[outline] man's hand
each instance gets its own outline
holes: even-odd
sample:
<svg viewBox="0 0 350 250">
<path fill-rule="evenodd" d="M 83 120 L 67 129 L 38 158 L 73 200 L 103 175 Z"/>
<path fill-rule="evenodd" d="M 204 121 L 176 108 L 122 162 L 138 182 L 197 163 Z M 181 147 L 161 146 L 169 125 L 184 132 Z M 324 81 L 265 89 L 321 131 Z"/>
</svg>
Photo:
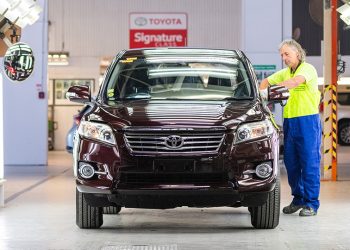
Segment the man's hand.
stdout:
<svg viewBox="0 0 350 250">
<path fill-rule="evenodd" d="M 259 91 L 262 98 L 262 99 L 267 101 L 268 99 L 268 88 L 264 88 L 266 89 L 260 89 L 260 91 Z"/>
</svg>

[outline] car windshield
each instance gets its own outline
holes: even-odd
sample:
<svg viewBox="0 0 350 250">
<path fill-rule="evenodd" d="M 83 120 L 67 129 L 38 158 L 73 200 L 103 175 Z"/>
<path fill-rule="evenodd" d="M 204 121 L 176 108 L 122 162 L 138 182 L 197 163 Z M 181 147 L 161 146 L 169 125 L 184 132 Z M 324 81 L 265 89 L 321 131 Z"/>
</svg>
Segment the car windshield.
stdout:
<svg viewBox="0 0 350 250">
<path fill-rule="evenodd" d="M 218 100 L 233 99 L 242 100 L 253 99 L 254 95 L 252 85 L 247 71 L 244 65 L 237 56 L 227 57 L 201 56 L 178 56 L 173 55 L 167 56 L 152 56 L 141 58 L 134 57 L 121 59 L 117 64 L 105 89 L 105 96 L 108 101 L 140 99 L 155 99 L 161 100 L 168 99 L 191 100 Z"/>
</svg>

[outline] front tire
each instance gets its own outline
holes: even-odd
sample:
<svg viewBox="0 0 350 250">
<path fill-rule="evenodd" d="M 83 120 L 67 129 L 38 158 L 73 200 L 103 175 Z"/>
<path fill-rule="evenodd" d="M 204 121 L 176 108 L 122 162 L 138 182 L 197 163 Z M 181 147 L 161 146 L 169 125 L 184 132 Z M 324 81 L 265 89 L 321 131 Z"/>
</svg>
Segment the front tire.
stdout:
<svg viewBox="0 0 350 250">
<path fill-rule="evenodd" d="M 251 223 L 255 229 L 272 229 L 276 227 L 279 223 L 280 207 L 280 182 L 278 179 L 276 184 L 275 189 L 268 194 L 268 198 L 265 204 L 262 205 L 257 207 L 250 207 L 248 208 L 250 212 L 251 218 Z"/>
<path fill-rule="evenodd" d="M 103 223 L 103 211 L 102 207 L 94 207 L 89 205 L 86 201 L 84 197 L 84 193 L 79 192 L 76 188 L 76 223 L 79 228 L 86 229 L 96 229 L 101 227 Z"/>
</svg>

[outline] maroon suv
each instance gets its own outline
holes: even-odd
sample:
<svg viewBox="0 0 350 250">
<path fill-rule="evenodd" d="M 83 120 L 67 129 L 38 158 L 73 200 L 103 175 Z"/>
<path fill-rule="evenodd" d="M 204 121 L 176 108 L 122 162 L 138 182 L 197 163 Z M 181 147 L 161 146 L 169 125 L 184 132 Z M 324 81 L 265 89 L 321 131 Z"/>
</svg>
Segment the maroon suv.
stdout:
<svg viewBox="0 0 350 250">
<path fill-rule="evenodd" d="M 99 228 L 103 223 L 103 213 L 118 213 L 122 207 L 135 208 L 154 208 L 165 209 L 183 206 L 196 207 L 214 207 L 218 206 L 247 207 L 251 215 L 251 223 L 256 228 L 275 228 L 279 221 L 280 191 L 278 158 L 279 142 L 278 130 L 269 111 L 258 91 L 258 83 L 251 64 L 241 51 L 209 49 L 171 48 L 130 50 L 120 52 L 108 68 L 96 100 L 92 101 L 89 88 L 85 86 L 74 86 L 69 89 L 67 96 L 70 100 L 91 105 L 92 109 L 83 116 L 74 144 L 74 171 L 77 186 L 76 197 L 76 223 L 81 228 Z M 269 100 L 278 101 L 288 98 L 288 92 L 284 89 L 276 89 L 269 92 Z"/>
</svg>

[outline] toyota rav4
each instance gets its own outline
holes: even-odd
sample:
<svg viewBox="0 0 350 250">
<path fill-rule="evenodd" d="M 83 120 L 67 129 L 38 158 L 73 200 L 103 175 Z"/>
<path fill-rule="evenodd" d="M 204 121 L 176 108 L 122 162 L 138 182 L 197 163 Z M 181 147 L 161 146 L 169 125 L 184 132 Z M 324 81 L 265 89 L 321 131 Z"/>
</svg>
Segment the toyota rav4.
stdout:
<svg viewBox="0 0 350 250">
<path fill-rule="evenodd" d="M 122 207 L 131 208 L 150 208 L 165 209 L 183 206 L 194 207 L 214 207 L 218 206 L 239 207 L 248 207 L 251 217 L 251 222 L 254 228 L 274 229 L 279 223 L 280 189 L 278 157 L 279 153 L 279 131 L 258 89 L 258 84 L 252 65 L 241 51 L 233 50 L 174 48 L 160 48 L 156 49 L 129 50 L 120 52 L 108 68 L 96 99 L 92 100 L 88 86 L 72 86 L 67 93 L 67 98 L 72 101 L 89 104 L 93 108 L 83 115 L 73 147 L 74 173 L 76 177 L 76 223 L 81 228 L 99 228 L 103 223 L 103 213 L 118 213 Z M 272 101 L 280 101 L 288 98 L 288 91 L 280 86 L 269 89 L 268 98 Z"/>
</svg>

